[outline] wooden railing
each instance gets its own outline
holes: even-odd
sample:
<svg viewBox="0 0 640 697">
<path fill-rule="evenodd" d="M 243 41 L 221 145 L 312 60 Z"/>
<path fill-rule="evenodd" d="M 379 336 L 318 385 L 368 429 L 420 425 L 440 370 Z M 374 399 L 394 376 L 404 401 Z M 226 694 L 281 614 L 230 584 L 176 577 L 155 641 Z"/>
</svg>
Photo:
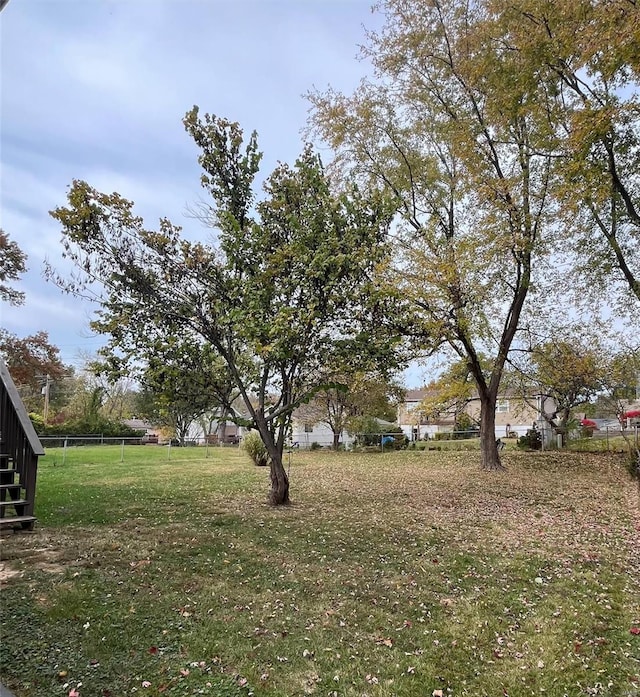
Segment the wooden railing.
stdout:
<svg viewBox="0 0 640 697">
<path fill-rule="evenodd" d="M 34 509 L 37 467 L 38 457 L 45 453 L 5 363 L 0 358 L 0 453 L 10 461 L 18 474 L 21 486 L 25 491 L 26 502 L 23 508 L 22 516 L 32 516 Z"/>
</svg>

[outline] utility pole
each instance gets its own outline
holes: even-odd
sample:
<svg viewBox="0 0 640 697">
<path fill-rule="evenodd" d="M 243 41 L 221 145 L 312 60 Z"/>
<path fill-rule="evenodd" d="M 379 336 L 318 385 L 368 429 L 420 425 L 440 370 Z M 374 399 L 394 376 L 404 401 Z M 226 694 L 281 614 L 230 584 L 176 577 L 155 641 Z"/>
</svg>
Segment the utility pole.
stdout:
<svg viewBox="0 0 640 697">
<path fill-rule="evenodd" d="M 44 398 L 43 419 L 44 425 L 47 425 L 49 408 L 50 388 L 51 383 L 51 379 L 49 373 L 45 377 L 45 384 L 42 390 L 42 394 L 44 394 Z"/>
</svg>

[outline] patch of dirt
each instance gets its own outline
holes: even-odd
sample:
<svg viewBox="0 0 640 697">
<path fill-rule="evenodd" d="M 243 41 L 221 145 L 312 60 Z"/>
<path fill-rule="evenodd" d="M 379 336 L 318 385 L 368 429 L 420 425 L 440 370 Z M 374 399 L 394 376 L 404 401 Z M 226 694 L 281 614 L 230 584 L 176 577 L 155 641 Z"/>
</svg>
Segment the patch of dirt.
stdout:
<svg viewBox="0 0 640 697">
<path fill-rule="evenodd" d="M 65 564 L 65 552 L 63 548 L 53 545 L 45 535 L 37 533 L 33 535 L 16 534 L 3 540 L 0 556 L 0 584 L 5 584 L 22 577 L 26 571 L 34 569 L 54 574 L 63 574 L 70 564 Z"/>
<path fill-rule="evenodd" d="M 0 584 L 4 584 L 14 578 L 22 576 L 22 571 L 8 566 L 8 565 L 3 562 L 0 562 Z"/>
</svg>

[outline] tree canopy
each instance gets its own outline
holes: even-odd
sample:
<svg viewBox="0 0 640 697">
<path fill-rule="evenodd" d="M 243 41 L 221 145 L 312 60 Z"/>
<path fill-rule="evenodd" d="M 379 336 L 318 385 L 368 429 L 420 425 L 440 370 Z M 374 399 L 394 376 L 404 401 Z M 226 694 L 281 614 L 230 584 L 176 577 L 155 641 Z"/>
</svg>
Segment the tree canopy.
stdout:
<svg viewBox="0 0 640 697">
<path fill-rule="evenodd" d="M 586 341 L 574 335 L 570 337 L 558 336 L 552 340 L 533 346 L 528 357 L 530 369 L 524 376 L 523 395 L 532 394 L 531 386 L 535 386 L 533 393 L 540 395 L 542 399 L 540 416 L 559 434 L 566 440 L 573 412 L 577 407 L 585 405 L 603 389 L 605 377 L 609 366 L 606 352 L 591 339 Z"/>
<path fill-rule="evenodd" d="M 537 0 L 515 3 L 504 0 L 492 0 L 486 4 L 492 14 L 489 20 L 492 41 L 500 41 L 506 50 L 519 56 L 534 69 L 539 83 L 538 93 L 546 95 L 537 108 L 537 121 L 549 123 L 554 133 L 555 178 L 553 192 L 560 204 L 567 248 L 575 253 L 574 282 L 592 298 L 604 289 L 624 288 L 640 301 L 640 256 L 637 252 L 640 241 L 640 139 L 639 120 L 640 10 L 636 2 L 625 0 L 568 0 L 558 3 Z"/>
<path fill-rule="evenodd" d="M 387 20 L 382 32 L 371 34 L 363 53 L 373 62 L 378 80 L 364 81 L 351 97 L 333 92 L 311 94 L 314 127 L 338 153 L 337 163 L 374 189 L 386 191 L 395 199 L 398 259 L 388 279 L 407 307 L 408 320 L 402 330 L 414 340 L 417 349 L 435 350 L 445 343 L 465 362 L 475 382 L 481 402 L 481 435 L 483 467 L 493 469 L 501 468 L 494 432 L 496 398 L 502 373 L 534 280 L 535 262 L 544 255 L 553 205 L 548 192 L 552 169 L 551 128 L 536 117 L 540 101 L 547 98 L 538 83 L 535 66 L 497 42 L 486 40 L 485 9 L 482 3 L 463 3 L 453 0 L 426 3 L 419 0 L 389 0 L 381 4 Z M 492 361 L 487 372 L 480 356 L 484 353 Z"/>
<path fill-rule="evenodd" d="M 150 419 L 153 423 L 167 427 L 181 444 L 185 443 L 193 423 L 209 412 L 220 408 L 224 414 L 229 414 L 235 392 L 227 366 L 209 343 L 168 336 L 163 341 L 150 344 L 139 373 L 139 381 L 147 397 L 137 403 L 146 407 L 140 414 Z"/>
<path fill-rule="evenodd" d="M 50 343 L 48 333 L 42 331 L 30 336 L 21 338 L 5 330 L 0 328 L 0 351 L 25 404 L 28 409 L 40 411 L 42 404 L 42 397 L 41 392 L 48 375 L 50 384 L 54 386 L 51 394 L 55 394 L 55 387 L 70 370 L 60 359 L 58 347 Z"/>
</svg>

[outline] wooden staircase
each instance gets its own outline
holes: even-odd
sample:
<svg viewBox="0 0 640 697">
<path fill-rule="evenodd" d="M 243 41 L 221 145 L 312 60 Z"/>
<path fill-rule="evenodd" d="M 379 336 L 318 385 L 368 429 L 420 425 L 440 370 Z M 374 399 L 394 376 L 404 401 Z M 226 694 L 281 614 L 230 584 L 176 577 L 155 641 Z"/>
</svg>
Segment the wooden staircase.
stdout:
<svg viewBox="0 0 640 697">
<path fill-rule="evenodd" d="M 35 522 L 34 509 L 37 467 L 38 457 L 44 455 L 44 451 L 17 391 L 5 363 L 0 358 L 0 528 L 14 528 L 32 530 Z"/>
<path fill-rule="evenodd" d="M 15 527 L 19 525 L 23 528 L 32 529 L 36 518 L 32 515 L 24 515 L 29 502 L 25 497 L 25 491 L 20 482 L 20 473 L 14 468 L 10 455 L 0 452 L 0 527 Z"/>
</svg>

